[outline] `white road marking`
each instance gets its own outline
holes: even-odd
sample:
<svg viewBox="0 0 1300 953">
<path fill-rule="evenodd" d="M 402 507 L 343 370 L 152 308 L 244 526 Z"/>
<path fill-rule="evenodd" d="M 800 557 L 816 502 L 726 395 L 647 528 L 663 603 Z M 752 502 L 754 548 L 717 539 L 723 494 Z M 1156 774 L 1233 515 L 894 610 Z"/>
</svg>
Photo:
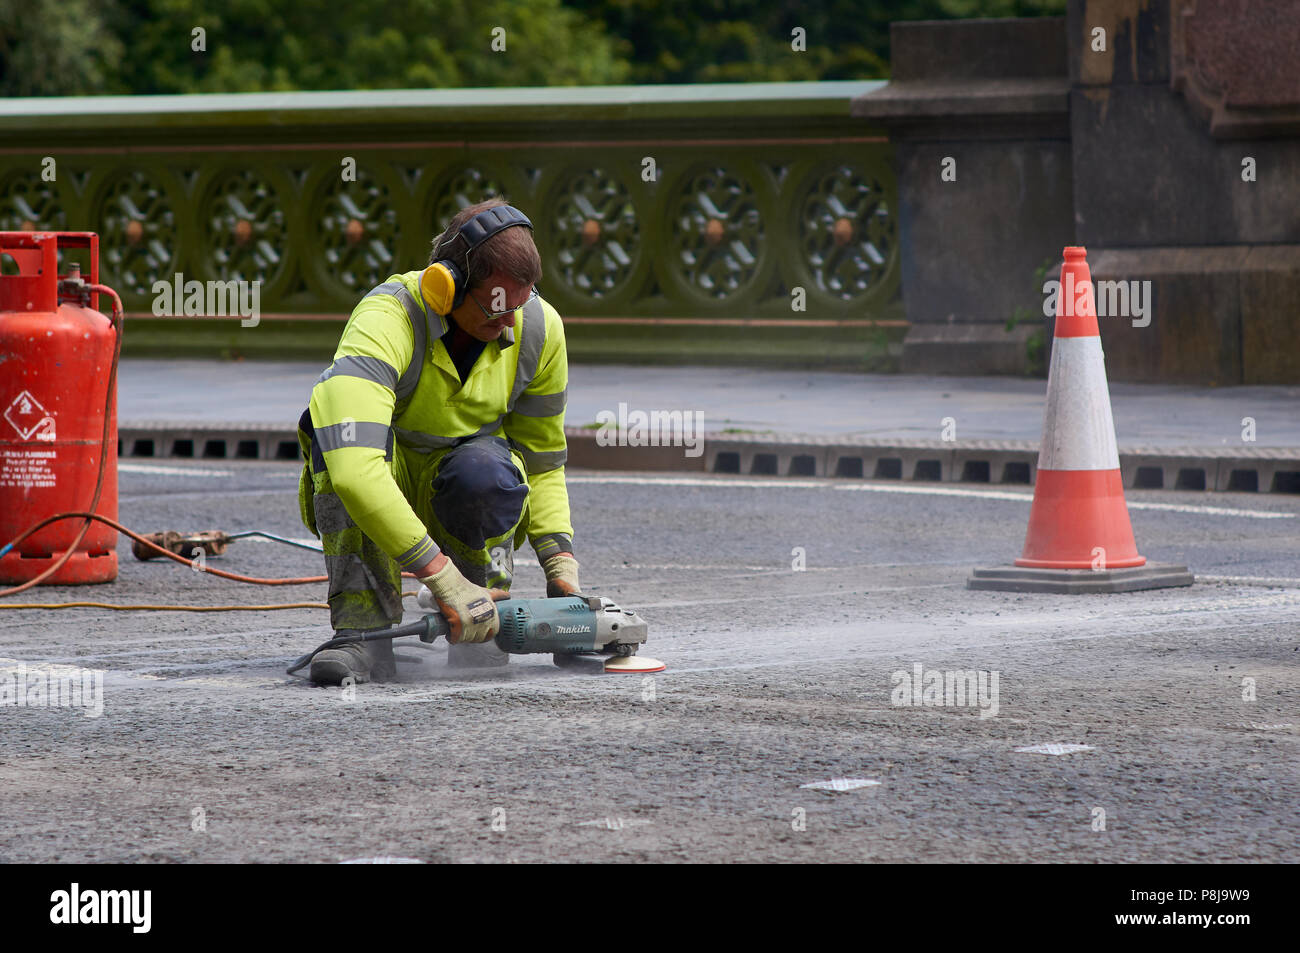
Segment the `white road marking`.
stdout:
<svg viewBox="0 0 1300 953">
<path fill-rule="evenodd" d="M 1278 587 L 1300 587 L 1300 579 L 1275 577 L 1230 576 L 1224 575 L 1208 575 L 1196 574 L 1196 582 L 1215 583 L 1223 583 L 1255 586 Z"/>
<path fill-rule="evenodd" d="M 650 825 L 651 821 L 647 819 L 630 818 L 626 819 L 619 817 L 610 818 L 609 817 L 588 821 L 578 822 L 577 826 L 592 827 L 603 827 L 609 830 L 621 830 L 633 826 Z"/>
<path fill-rule="evenodd" d="M 841 792 L 850 791 L 871 786 L 879 786 L 882 782 L 866 779 L 836 778 L 831 780 L 806 783 L 798 786 L 802 789 L 823 790 Z"/>
<path fill-rule="evenodd" d="M 1027 503 L 1033 500 L 1033 491 L 985 490 L 935 486 L 915 486 L 873 483 L 841 483 L 822 480 L 742 479 L 719 479 L 660 477 L 569 476 L 565 477 L 568 483 L 611 484 L 661 486 L 825 489 L 1001 500 Z M 1196 505 L 1128 501 L 1129 509 L 1167 511 L 1195 514 L 1267 519 L 1297 518 L 1295 513 Z"/>
<path fill-rule="evenodd" d="M 942 487 L 914 487 L 873 484 L 853 485 L 838 484 L 835 488 L 840 490 L 886 492 L 1004 500 L 1029 503 L 1034 499 L 1032 491 L 1023 492 L 967 489 Z M 1297 514 L 1284 512 L 1254 510 L 1187 504 L 1127 501 L 1128 509 L 1178 512 L 1202 515 L 1216 515 L 1266 519 L 1295 518 Z"/>
<path fill-rule="evenodd" d="M 1126 505 L 1131 509 L 1177 512 L 1201 515 L 1216 515 L 1249 518 L 1270 519 L 1295 518 L 1297 514 L 1274 511 L 1265 511 L 1187 504 L 1177 504 L 1146 502 L 1130 502 Z"/>
<path fill-rule="evenodd" d="M 1014 750 L 1018 753 L 1033 753 L 1057 756 L 1090 750 L 1095 750 L 1093 746 L 1081 744 L 1066 744 L 1048 743 L 1018 748 Z"/>
<path fill-rule="evenodd" d="M 151 475 L 221 477 L 234 475 L 234 471 L 199 468 L 178 467 L 162 465 L 153 465 L 126 463 L 119 462 L 118 467 L 119 473 L 131 473 Z"/>
<path fill-rule="evenodd" d="M 318 551 L 322 551 L 322 544 L 317 538 L 302 538 L 284 537 L 289 541 L 298 544 L 308 546 Z M 279 540 L 273 540 L 262 537 L 252 536 L 254 537 L 241 537 L 237 542 L 277 543 L 284 544 Z"/>
<path fill-rule="evenodd" d="M 413 858 L 397 857 L 385 857 L 362 858 L 338 861 L 338 863 L 343 865 L 364 864 L 378 864 L 382 865 L 401 864 L 424 864 L 425 862 L 421 860 Z"/>
<path fill-rule="evenodd" d="M 705 487 L 728 486 L 743 487 L 824 488 L 833 484 L 823 480 L 790 480 L 776 479 L 748 480 L 733 478 L 708 479 L 696 477 L 597 476 L 576 475 L 566 474 L 566 483 L 701 486 Z"/>
</svg>

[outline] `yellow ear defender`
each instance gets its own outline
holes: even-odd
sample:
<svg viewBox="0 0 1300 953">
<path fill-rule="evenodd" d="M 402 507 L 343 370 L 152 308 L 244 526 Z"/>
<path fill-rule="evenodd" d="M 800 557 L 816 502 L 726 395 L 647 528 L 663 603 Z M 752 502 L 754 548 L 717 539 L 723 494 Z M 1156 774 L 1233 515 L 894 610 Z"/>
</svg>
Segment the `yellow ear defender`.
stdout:
<svg viewBox="0 0 1300 953">
<path fill-rule="evenodd" d="M 420 276 L 421 293 L 427 306 L 440 315 L 449 314 L 463 302 L 467 289 L 468 258 L 471 252 L 497 233 L 508 227 L 518 226 L 533 227 L 529 219 L 513 207 L 508 205 L 491 208 L 479 213 L 465 223 L 451 240 L 440 245 L 440 259 L 427 267 Z"/>
<path fill-rule="evenodd" d="M 426 305 L 436 314 L 447 315 L 458 306 L 458 287 L 462 282 L 462 276 L 459 269 L 449 262 L 439 261 L 427 267 L 422 274 L 420 280 L 420 289 Z"/>
</svg>

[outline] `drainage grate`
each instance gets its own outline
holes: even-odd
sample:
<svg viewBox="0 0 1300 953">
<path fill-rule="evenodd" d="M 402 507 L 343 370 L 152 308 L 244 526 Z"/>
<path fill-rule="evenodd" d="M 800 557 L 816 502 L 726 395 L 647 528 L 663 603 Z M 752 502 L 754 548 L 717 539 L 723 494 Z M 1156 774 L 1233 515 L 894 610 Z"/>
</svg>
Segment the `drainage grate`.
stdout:
<svg viewBox="0 0 1300 953">
<path fill-rule="evenodd" d="M 789 475 L 794 476 L 815 476 L 816 472 L 816 460 L 814 456 L 808 455 L 795 455 L 790 462 Z"/>
<path fill-rule="evenodd" d="M 714 466 L 714 472 L 719 473 L 729 473 L 736 474 L 740 473 L 740 456 L 738 452 L 725 451 L 717 453 Z"/>
<path fill-rule="evenodd" d="M 918 460 L 915 465 L 913 479 L 919 481 L 928 481 L 937 482 L 942 480 L 942 470 L 941 461 L 937 460 Z"/>
<path fill-rule="evenodd" d="M 1132 487 L 1136 489 L 1162 489 L 1164 485 L 1164 472 L 1162 467 L 1137 467 Z"/>
<path fill-rule="evenodd" d="M 1294 494 L 1300 493 L 1300 472 L 1292 471 L 1279 471 L 1274 474 L 1271 488 L 1271 492 Z"/>
<path fill-rule="evenodd" d="M 864 477 L 863 459 L 855 457 L 840 457 L 837 462 L 835 473 L 835 477 L 852 478 L 860 478 Z"/>
<path fill-rule="evenodd" d="M 1030 464 L 1023 462 L 1009 462 L 1004 465 L 1001 483 L 1012 483 L 1027 484 L 1031 483 L 1030 474 Z"/>
<path fill-rule="evenodd" d="M 1258 472 L 1255 470 L 1233 469 L 1230 475 L 1228 487 L 1228 492 L 1258 492 L 1259 486 Z"/>
<path fill-rule="evenodd" d="M 882 458 L 877 461 L 874 476 L 877 479 L 902 479 L 902 460 L 899 458 Z"/>
</svg>

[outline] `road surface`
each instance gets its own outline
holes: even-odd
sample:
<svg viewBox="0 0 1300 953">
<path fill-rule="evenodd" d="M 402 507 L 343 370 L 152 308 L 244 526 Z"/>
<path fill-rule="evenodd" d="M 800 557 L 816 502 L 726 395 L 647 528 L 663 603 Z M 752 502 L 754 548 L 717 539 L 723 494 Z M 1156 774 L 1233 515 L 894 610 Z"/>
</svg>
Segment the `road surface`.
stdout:
<svg viewBox="0 0 1300 953">
<path fill-rule="evenodd" d="M 658 676 L 587 676 L 558 670 L 545 656 L 515 657 L 507 669 L 469 675 L 444 669 L 446 647 L 403 640 L 399 682 L 319 689 L 283 674 L 290 659 L 327 637 L 327 613 L 317 609 L 201 614 L 68 610 L 0 611 L 0 676 L 53 665 L 102 674 L 102 715 L 74 707 L 0 706 L 0 861 L 325 862 L 396 856 L 432 862 L 533 861 L 1288 861 L 1300 846 L 1295 794 L 1300 776 L 1300 499 L 1282 495 L 1129 492 L 1139 549 L 1150 559 L 1187 563 L 1199 576 L 1195 588 L 1115 595 L 1059 596 L 966 591 L 972 567 L 1005 564 L 1021 552 L 1029 488 L 573 471 L 569 481 L 585 589 L 639 610 L 651 625 L 646 652 L 669 664 Z M 295 466 L 265 462 L 123 463 L 121 518 L 137 530 L 260 529 L 298 538 Z M 241 604 L 323 599 L 323 585 L 253 589 L 163 562 L 138 563 L 123 543 L 120 581 L 108 586 L 36 590 L 4 601 Z M 211 565 L 254 574 L 295 576 L 323 572 L 318 555 L 276 544 L 241 540 Z M 974 672 L 985 691 L 974 698 L 906 696 L 919 675 Z M 517 568 L 516 594 L 541 595 L 542 574 L 526 549 Z M 1018 751 L 1043 744 L 1088 746 L 1063 754 Z"/>
</svg>

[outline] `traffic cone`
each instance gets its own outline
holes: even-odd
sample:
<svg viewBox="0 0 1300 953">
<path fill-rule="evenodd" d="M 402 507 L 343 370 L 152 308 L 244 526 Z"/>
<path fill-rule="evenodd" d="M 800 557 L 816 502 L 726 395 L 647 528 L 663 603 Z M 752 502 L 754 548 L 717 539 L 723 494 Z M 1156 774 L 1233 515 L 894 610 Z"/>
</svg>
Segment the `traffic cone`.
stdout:
<svg viewBox="0 0 1300 953">
<path fill-rule="evenodd" d="M 1011 568 L 974 571 L 967 587 L 1013 591 L 1106 592 L 1193 584 L 1185 566 L 1150 566 L 1138 552 L 1125 500 L 1091 278 L 1084 247 L 1064 248 L 1044 422 L 1033 501 L 1022 555 Z"/>
<path fill-rule="evenodd" d="M 1060 278 L 1055 333 L 1047 387 L 1047 400 L 1033 501 L 1023 554 L 1014 564 L 1023 567 L 1064 569 L 1123 568 L 1141 566 L 1147 561 L 1138 553 L 1125 500 L 1089 267 L 1083 247 L 1065 247 Z"/>
</svg>

